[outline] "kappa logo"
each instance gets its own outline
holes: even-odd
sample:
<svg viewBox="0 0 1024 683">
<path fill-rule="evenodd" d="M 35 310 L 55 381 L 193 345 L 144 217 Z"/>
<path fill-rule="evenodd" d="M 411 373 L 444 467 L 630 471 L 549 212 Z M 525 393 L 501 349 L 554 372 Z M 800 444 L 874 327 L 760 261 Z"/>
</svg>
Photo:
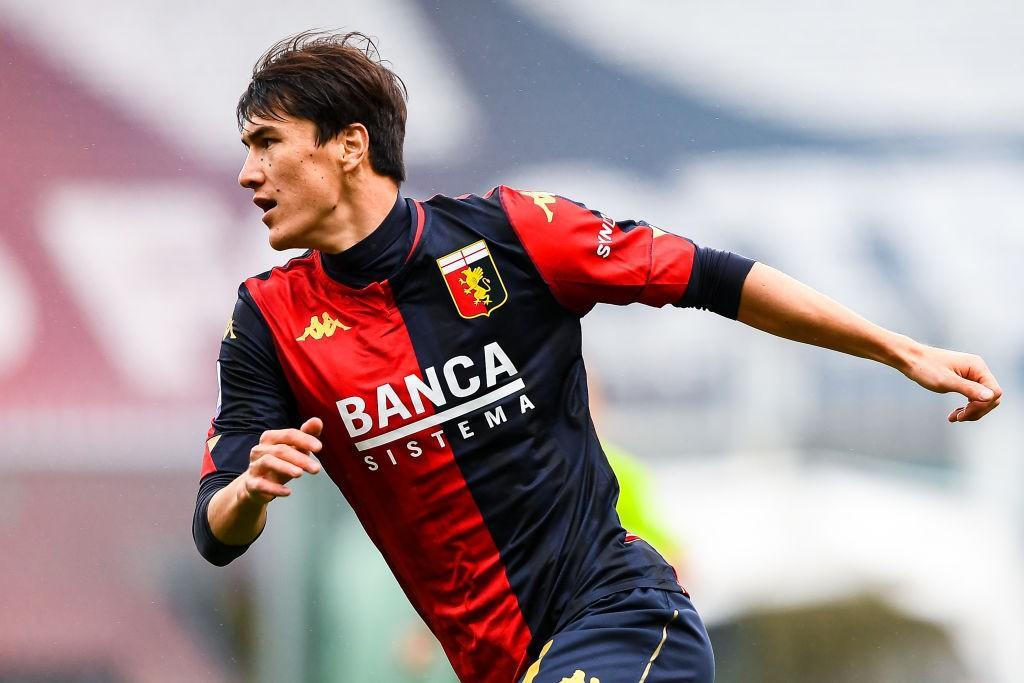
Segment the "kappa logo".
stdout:
<svg viewBox="0 0 1024 683">
<path fill-rule="evenodd" d="M 508 300 L 508 294 L 486 242 L 481 240 L 442 257 L 436 260 L 445 283 L 458 312 L 464 318 L 470 319 L 480 316 L 488 316 Z"/>
<path fill-rule="evenodd" d="M 234 322 L 232 317 L 228 322 L 225 329 L 222 340 L 229 339 L 237 339 L 233 326 Z"/>
<path fill-rule="evenodd" d="M 325 337 L 331 337 L 339 329 L 346 331 L 352 328 L 343 324 L 328 313 L 324 312 L 319 320 L 315 315 L 310 318 L 310 322 L 301 336 L 296 338 L 296 341 L 301 342 L 311 338 L 315 340 L 319 340 Z"/>
<path fill-rule="evenodd" d="M 521 192 L 525 196 L 531 197 L 536 205 L 543 210 L 548 223 L 551 223 L 553 219 L 553 213 L 549 205 L 555 204 L 557 199 L 553 194 L 544 192 Z"/>
</svg>

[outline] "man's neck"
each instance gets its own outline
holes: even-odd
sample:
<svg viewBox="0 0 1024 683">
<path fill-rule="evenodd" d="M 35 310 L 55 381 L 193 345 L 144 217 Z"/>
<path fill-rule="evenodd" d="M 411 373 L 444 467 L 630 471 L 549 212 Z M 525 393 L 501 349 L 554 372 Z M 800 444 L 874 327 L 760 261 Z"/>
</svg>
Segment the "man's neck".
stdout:
<svg viewBox="0 0 1024 683">
<path fill-rule="evenodd" d="M 344 186 L 339 195 L 339 200 L 334 210 L 325 222 L 322 239 L 316 248 L 327 253 L 338 253 L 343 252 L 362 240 L 378 228 L 394 206 L 398 191 L 398 184 L 391 178 L 371 173 Z"/>
</svg>

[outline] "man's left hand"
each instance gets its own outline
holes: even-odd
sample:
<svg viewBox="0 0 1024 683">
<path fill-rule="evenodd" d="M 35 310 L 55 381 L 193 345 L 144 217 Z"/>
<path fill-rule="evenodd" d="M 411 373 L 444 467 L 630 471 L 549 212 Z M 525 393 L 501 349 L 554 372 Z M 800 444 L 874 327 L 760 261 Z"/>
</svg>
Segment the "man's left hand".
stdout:
<svg viewBox="0 0 1024 683">
<path fill-rule="evenodd" d="M 905 375 L 927 389 L 939 393 L 958 392 L 969 400 L 967 404 L 951 411 L 947 417 L 949 422 L 976 421 L 998 406 L 1002 395 L 1002 390 L 983 359 L 975 355 L 928 346 L 920 345 L 915 350 L 903 371 Z"/>
</svg>

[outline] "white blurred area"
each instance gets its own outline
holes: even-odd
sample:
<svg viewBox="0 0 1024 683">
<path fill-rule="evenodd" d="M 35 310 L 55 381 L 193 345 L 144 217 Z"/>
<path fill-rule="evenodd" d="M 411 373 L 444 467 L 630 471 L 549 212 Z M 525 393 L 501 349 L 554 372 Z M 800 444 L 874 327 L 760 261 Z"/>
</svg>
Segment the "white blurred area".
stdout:
<svg viewBox="0 0 1024 683">
<path fill-rule="evenodd" d="M 658 477 L 666 511 L 678 524 L 692 558 L 690 586 L 707 620 L 714 625 L 746 613 L 825 603 L 871 594 L 912 617 L 941 625 L 948 633 L 959 656 L 978 681 L 1016 681 L 1024 660 L 1018 646 L 1024 636 L 1020 615 L 1024 605 L 1024 588 L 1018 574 L 1022 561 L 1019 529 L 1003 510 L 979 496 L 930 487 L 921 482 L 852 469 L 842 456 L 809 466 L 793 453 L 759 451 L 665 467 Z"/>
<path fill-rule="evenodd" d="M 1024 95 L 1020 75 L 1024 67 L 1021 40 L 1024 35 L 1024 13 L 1018 3 L 1005 0 L 936 3 L 925 0 L 871 0 L 855 3 L 821 3 L 808 0 L 751 3 L 738 0 L 711 3 L 658 0 L 638 4 L 598 3 L 576 0 L 555 3 L 538 0 L 515 0 L 517 5 L 553 23 L 570 40 L 600 60 L 612 62 L 681 89 L 694 89 L 728 105 L 822 129 L 901 134 L 978 137 L 991 140 L 1024 132 Z"/>
<path fill-rule="evenodd" d="M 493 128 L 494 108 L 516 112 L 545 106 L 511 87 L 499 103 L 471 77 L 475 43 L 452 41 L 442 29 L 452 16 L 428 2 L 197 3 L 56 2 L 46 13 L 27 0 L 0 0 L 0 85 L 8 122 L 23 100 L 37 98 L 66 120 L 127 121 L 138 162 L 91 166 L 110 151 L 97 144 L 85 162 L 71 162 L 71 149 L 90 142 L 58 130 L 4 130 L 13 163 L 0 180 L 17 217 L 0 228 L 0 425 L 14 445 L 0 452 L 11 492 L 0 531 L 29 549 L 50 479 L 81 514 L 65 523 L 80 542 L 67 549 L 58 527 L 41 539 L 54 555 L 7 553 L 0 559 L 0 579 L 29 595 L 12 614 L 46 613 L 29 638 L 12 623 L 0 630 L 0 683 L 18 681 L 53 643 L 74 642 L 72 662 L 97 662 L 94 674 L 43 679 L 72 682 L 175 681 L 175 661 L 186 663 L 191 680 L 324 680 L 329 667 L 359 655 L 321 628 L 317 590 L 344 581 L 349 520 L 330 482 L 303 482 L 250 553 L 224 571 L 206 566 L 190 547 L 189 520 L 203 442 L 215 400 L 215 351 L 239 281 L 285 259 L 270 251 L 247 193 L 232 187 L 242 156 L 233 110 L 258 54 L 284 34 L 318 26 L 370 33 L 409 87 L 408 191 L 485 192 L 492 181 L 569 196 L 618 219 L 641 218 L 705 245 L 734 251 L 776 266 L 882 325 L 928 343 L 981 354 L 1001 381 L 1007 398 L 980 423 L 948 425 L 944 418 L 960 399 L 929 394 L 886 367 L 775 339 L 705 312 L 602 307 L 583 320 L 588 368 L 607 400 L 600 434 L 641 458 L 658 486 L 653 506 L 687 552 L 683 577 L 711 628 L 726 629 L 747 617 L 870 596 L 900 614 L 939 629 L 961 671 L 877 667 L 878 680 L 1013 683 L 1024 680 L 1024 418 L 1017 398 L 1024 390 L 1024 285 L 1019 275 L 1024 239 L 1024 4 L 1010 0 L 936 4 L 912 0 L 835 5 L 811 3 L 597 3 L 512 0 L 454 11 L 483 23 L 496 10 L 517 18 L 493 29 L 508 41 L 487 44 L 494 83 L 531 69 L 571 90 L 578 74 L 561 72 L 562 57 L 591 74 L 612 70 L 604 97 L 615 100 L 624 82 L 694 99 L 752 129 L 764 124 L 828 138 L 810 145 L 781 138 L 769 145 L 678 152 L 662 172 L 639 170 L 614 154 L 504 161 L 521 131 Z M 110 581 L 128 586 L 150 620 L 179 635 L 173 661 L 125 661 L 112 645 L 143 612 L 109 612 L 56 591 L 75 580 L 99 595 Z M 114 481 L 154 495 L 164 508 L 135 503 L 134 525 L 153 533 L 118 532 L 127 517 Z M 759 647 L 735 648 L 724 640 L 718 650 L 721 681 L 756 680 L 731 665 Z M 58 150 L 50 162 L 36 162 L 26 139 L 52 135 Z M 619 131 L 593 128 L 593 147 L 614 149 Z M 125 553 L 129 568 L 104 563 L 109 553 Z M 528 130 L 553 141 L 569 130 Z M 580 109 L 578 126 L 590 131 L 589 111 Z M 75 352 L 55 358 L 54 340 Z M 913 649 L 899 665 L 914 667 Z"/>
</svg>

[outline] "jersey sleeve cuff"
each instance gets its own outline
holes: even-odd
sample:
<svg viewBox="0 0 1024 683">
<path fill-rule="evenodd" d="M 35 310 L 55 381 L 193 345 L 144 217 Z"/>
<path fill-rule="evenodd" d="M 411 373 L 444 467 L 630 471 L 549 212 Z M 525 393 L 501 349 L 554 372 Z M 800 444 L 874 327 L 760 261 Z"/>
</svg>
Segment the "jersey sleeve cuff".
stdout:
<svg viewBox="0 0 1024 683">
<path fill-rule="evenodd" d="M 200 484 L 193 521 L 193 536 L 196 546 L 200 553 L 207 561 L 216 566 L 224 566 L 243 554 L 249 547 L 251 543 L 243 545 L 227 545 L 215 537 L 209 524 L 208 513 L 209 504 L 214 494 L 236 478 L 238 474 L 226 472 L 219 472 L 205 477 Z"/>
<path fill-rule="evenodd" d="M 737 319 L 743 285 L 755 261 L 731 252 L 697 246 L 690 281 L 683 296 L 674 306 L 684 308 L 695 308 L 711 311 L 731 319 Z"/>
</svg>

